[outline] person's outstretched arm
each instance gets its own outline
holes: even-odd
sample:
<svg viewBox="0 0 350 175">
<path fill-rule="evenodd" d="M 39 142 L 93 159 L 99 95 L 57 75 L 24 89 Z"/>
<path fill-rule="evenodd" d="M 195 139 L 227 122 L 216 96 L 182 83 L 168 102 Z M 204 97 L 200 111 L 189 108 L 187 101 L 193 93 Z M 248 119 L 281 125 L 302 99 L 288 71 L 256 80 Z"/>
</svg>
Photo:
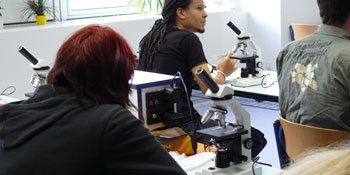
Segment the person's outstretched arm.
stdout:
<svg viewBox="0 0 350 175">
<path fill-rule="evenodd" d="M 230 58 L 231 54 L 231 52 L 228 52 L 226 56 L 218 61 L 217 68 L 217 73 L 215 77 L 213 75 L 212 77 L 214 81 L 218 84 L 223 84 L 227 76 L 231 75 L 238 67 L 238 65 L 237 60 L 233 59 Z M 196 74 L 197 69 L 201 67 L 209 74 L 210 74 L 209 68 L 207 63 L 203 63 L 194 67 L 191 69 L 192 73 L 195 78 L 198 85 L 202 92 L 205 93 L 207 90 L 207 88 L 201 80 L 200 80 Z"/>
</svg>

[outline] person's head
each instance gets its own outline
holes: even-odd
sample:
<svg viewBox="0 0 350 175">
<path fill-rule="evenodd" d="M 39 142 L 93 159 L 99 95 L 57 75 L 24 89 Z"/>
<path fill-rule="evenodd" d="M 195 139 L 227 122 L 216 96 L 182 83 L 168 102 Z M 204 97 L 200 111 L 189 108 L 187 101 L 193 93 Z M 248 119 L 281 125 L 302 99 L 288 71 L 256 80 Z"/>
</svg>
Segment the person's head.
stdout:
<svg viewBox="0 0 350 175">
<path fill-rule="evenodd" d="M 198 32 L 203 33 L 205 30 L 205 25 L 207 14 L 205 10 L 205 5 L 203 1 L 204 0 L 165 0 L 164 7 L 162 13 L 163 19 L 167 22 L 174 25 L 178 28 L 188 30 L 194 32 Z"/>
<path fill-rule="evenodd" d="M 187 30 L 193 32 L 204 32 L 205 21 L 207 14 L 204 10 L 205 6 L 202 0 L 165 0 L 164 5 L 162 12 L 163 19 L 155 21 L 154 25 L 150 31 L 146 34 L 140 42 L 139 59 L 138 69 L 147 71 L 152 70 L 153 59 L 153 55 L 158 52 L 165 36 L 169 31 L 174 30 L 174 27 L 181 29 Z"/>
<path fill-rule="evenodd" d="M 282 175 L 329 175 L 333 174 L 340 175 L 349 175 L 350 171 L 350 145 L 346 145 L 342 147 L 335 147 L 323 148 L 318 150 L 314 150 L 305 155 L 304 157 L 298 160 L 285 169 L 281 174 Z"/>
<path fill-rule="evenodd" d="M 132 77 L 136 65 L 136 61 L 133 53 L 127 42 L 123 37 L 110 27 L 98 25 L 90 25 L 77 31 L 64 42 L 58 51 L 54 65 L 48 75 L 47 82 L 54 85 L 72 88 L 77 95 L 89 98 L 101 103 L 116 103 L 124 106 L 131 105 L 128 95 L 130 91 L 130 86 L 129 81 Z"/>
<path fill-rule="evenodd" d="M 320 15 L 324 24 L 338 26 L 342 27 L 348 20 L 349 22 L 350 14 L 350 1 L 348 0 L 317 0 L 318 6 L 320 11 Z"/>
</svg>

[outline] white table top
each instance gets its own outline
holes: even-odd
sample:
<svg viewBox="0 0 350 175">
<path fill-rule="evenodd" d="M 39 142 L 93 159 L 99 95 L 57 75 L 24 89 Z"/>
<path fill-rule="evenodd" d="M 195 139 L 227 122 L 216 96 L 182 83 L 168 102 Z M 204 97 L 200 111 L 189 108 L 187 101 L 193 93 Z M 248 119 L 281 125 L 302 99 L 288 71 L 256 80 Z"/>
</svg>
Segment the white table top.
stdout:
<svg viewBox="0 0 350 175">
<path fill-rule="evenodd" d="M 174 152 L 170 152 L 170 154 L 177 162 L 186 172 L 189 175 L 197 175 L 202 174 L 201 169 L 214 166 L 213 159 L 215 159 L 215 153 L 211 152 L 204 152 L 196 154 L 192 156 L 187 157 L 184 155 L 178 155 Z M 282 170 L 271 167 L 263 165 L 256 165 L 262 167 L 262 175 L 274 175 L 278 174 Z M 246 166 L 247 168 L 246 169 L 242 169 L 242 171 L 251 170 L 251 164 L 247 164 Z M 225 175 L 228 174 L 223 172 L 222 175 Z M 235 167 L 230 167 L 233 168 Z"/>
<path fill-rule="evenodd" d="M 267 76 L 264 78 L 262 78 L 263 83 L 265 83 L 264 88 L 261 84 L 253 86 L 246 87 L 242 87 L 234 86 L 231 84 L 230 83 L 231 80 L 240 76 L 240 70 L 238 70 L 228 77 L 225 83 L 227 84 L 234 89 L 237 94 L 242 93 L 250 94 L 250 95 L 259 97 L 260 96 L 268 96 L 277 99 L 279 94 L 279 89 L 277 79 L 277 73 L 273 71 L 265 71 L 264 70 L 263 75 Z"/>
<path fill-rule="evenodd" d="M 20 101 L 19 100 L 14 98 L 2 95 L 0 95 L 0 104 L 5 104 L 16 101 Z"/>
</svg>

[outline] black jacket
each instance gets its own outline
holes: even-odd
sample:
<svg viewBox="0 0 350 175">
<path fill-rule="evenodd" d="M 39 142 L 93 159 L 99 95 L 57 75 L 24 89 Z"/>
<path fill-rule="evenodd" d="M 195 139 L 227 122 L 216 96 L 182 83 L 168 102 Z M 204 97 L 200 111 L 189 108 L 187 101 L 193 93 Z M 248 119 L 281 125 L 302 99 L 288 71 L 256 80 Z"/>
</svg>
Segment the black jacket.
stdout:
<svg viewBox="0 0 350 175">
<path fill-rule="evenodd" d="M 164 175 L 175 174 L 186 174 L 161 146 L 143 125 L 141 121 L 135 118 L 130 112 L 119 105 L 113 104 L 98 104 L 91 100 L 78 98 L 68 89 L 58 88 L 50 85 L 46 85 L 39 88 L 34 97 L 24 101 L 10 104 L 0 107 L 0 175 L 98 175 L 121 174 L 133 175 L 140 174 L 160 174 Z"/>
</svg>

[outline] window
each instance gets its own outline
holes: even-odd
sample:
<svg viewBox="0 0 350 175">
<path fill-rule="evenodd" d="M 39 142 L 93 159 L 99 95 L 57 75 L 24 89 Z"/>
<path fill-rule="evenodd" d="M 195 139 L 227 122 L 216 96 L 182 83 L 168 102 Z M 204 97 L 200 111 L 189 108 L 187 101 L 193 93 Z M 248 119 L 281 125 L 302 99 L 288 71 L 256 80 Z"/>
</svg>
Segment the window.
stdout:
<svg viewBox="0 0 350 175">
<path fill-rule="evenodd" d="M 112 15 L 116 15 L 133 14 L 138 13 L 137 6 L 129 6 L 129 0 L 47 0 L 47 4 L 54 9 L 55 13 L 54 17 L 47 16 L 49 21 L 54 19 L 59 20 L 63 20 L 83 18 L 90 17 L 95 17 Z M 9 24 L 14 24 L 21 23 L 25 22 L 21 11 L 27 0 L 1 0 L 1 6 L 4 8 L 2 12 L 4 21 L 4 23 Z M 208 6 L 216 8 L 215 4 L 222 4 L 219 8 L 228 7 L 232 7 L 223 4 L 234 0 L 205 0 Z M 145 8 L 144 11 L 146 13 L 150 11 L 150 8 Z M 33 18 L 28 21 L 34 21 L 35 19 Z M 146 1 L 146 6 L 149 1 Z M 158 0 L 151 0 L 156 1 Z"/>
<path fill-rule="evenodd" d="M 113 15 L 128 14 L 137 13 L 137 7 L 133 6 L 129 6 L 129 1 L 131 0 L 61 0 L 60 2 L 61 16 L 62 20 L 88 17 L 92 17 L 109 15 Z"/>
</svg>

